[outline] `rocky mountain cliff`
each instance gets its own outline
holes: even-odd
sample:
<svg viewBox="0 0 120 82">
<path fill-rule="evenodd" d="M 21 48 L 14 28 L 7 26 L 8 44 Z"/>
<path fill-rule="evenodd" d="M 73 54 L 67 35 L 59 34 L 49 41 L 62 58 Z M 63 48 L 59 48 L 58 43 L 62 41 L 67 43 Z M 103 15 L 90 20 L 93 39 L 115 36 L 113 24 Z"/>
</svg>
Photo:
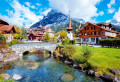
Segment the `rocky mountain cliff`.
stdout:
<svg viewBox="0 0 120 82">
<path fill-rule="evenodd" d="M 29 28 L 34 28 L 40 26 L 38 25 L 46 26 L 46 25 L 51 27 L 55 32 L 59 32 L 58 31 L 66 29 L 68 26 L 69 18 L 70 17 L 62 13 L 55 10 L 51 10 L 47 15 L 48 16 L 44 16 L 42 20 L 36 23 Z M 83 25 L 85 22 L 83 19 L 72 18 L 71 20 L 72 22 L 72 27 L 74 28 L 74 32 L 76 32 L 76 30 L 79 26 L 80 24 L 80 20 Z"/>
</svg>

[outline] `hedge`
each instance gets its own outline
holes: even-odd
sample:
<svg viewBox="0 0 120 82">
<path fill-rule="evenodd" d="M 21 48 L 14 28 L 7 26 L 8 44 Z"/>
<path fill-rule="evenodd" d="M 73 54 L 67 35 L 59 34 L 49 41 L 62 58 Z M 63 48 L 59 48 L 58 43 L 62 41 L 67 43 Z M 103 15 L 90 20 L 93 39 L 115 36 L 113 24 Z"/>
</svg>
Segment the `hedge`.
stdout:
<svg viewBox="0 0 120 82">
<path fill-rule="evenodd" d="M 6 39 L 4 35 L 0 35 L 0 42 L 2 42 L 6 43 Z"/>
<path fill-rule="evenodd" d="M 99 41 L 101 46 L 102 44 L 102 47 L 119 47 L 120 49 L 120 39 L 102 39 L 100 40 Z"/>
</svg>

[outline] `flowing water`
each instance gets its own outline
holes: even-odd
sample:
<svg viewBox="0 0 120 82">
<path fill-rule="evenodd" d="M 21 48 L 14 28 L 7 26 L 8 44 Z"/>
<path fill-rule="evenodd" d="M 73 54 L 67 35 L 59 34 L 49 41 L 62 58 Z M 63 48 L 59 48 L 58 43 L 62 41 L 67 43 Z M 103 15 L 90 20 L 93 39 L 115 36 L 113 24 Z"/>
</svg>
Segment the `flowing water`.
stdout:
<svg viewBox="0 0 120 82">
<path fill-rule="evenodd" d="M 103 81 L 94 77 L 91 77 L 87 75 L 86 74 L 79 71 L 78 70 L 68 66 L 68 65 L 65 64 L 61 62 L 59 62 L 53 58 L 49 57 L 50 58 L 45 58 L 45 59 L 42 57 L 38 55 L 34 55 L 34 54 L 23 58 L 23 59 L 18 61 L 13 64 L 11 69 L 6 71 L 6 73 L 10 74 L 12 76 L 13 74 L 17 74 L 22 76 L 22 79 L 16 82 L 64 82 L 61 80 L 61 76 L 65 74 L 71 74 L 73 76 L 73 80 L 69 82 L 103 82 Z"/>
</svg>

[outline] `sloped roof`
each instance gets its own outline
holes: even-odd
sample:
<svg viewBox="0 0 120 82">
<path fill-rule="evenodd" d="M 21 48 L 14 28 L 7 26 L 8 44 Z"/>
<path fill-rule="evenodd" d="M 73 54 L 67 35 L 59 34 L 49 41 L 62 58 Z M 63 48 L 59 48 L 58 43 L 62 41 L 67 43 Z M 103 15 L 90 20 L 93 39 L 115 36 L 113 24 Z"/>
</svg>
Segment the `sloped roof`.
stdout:
<svg viewBox="0 0 120 82">
<path fill-rule="evenodd" d="M 29 33 L 29 35 L 32 34 L 35 36 L 39 36 L 43 35 L 43 33 L 39 31 L 40 32 L 33 32 L 33 31 Z"/>
<path fill-rule="evenodd" d="M 78 32 L 88 25 L 89 24 L 91 24 L 95 26 L 105 30 L 111 32 L 117 33 L 117 31 L 107 29 L 103 28 L 102 27 L 97 25 L 93 23 L 88 22 L 86 23 L 80 28 Z"/>
<path fill-rule="evenodd" d="M 0 20 L 0 24 L 6 25 L 10 25 L 5 21 L 4 22 L 1 18 Z"/>
<path fill-rule="evenodd" d="M 1 25 L 0 28 L 1 31 L 9 31 L 15 26 L 11 25 Z"/>
</svg>

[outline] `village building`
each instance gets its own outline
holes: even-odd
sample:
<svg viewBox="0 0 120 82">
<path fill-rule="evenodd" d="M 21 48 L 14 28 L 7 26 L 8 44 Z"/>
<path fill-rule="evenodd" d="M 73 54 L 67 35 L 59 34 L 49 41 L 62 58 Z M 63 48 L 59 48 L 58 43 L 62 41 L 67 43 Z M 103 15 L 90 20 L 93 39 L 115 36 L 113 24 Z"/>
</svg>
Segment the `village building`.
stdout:
<svg viewBox="0 0 120 82">
<path fill-rule="evenodd" d="M 99 39 L 102 39 L 115 38 L 117 37 L 117 33 L 113 28 L 112 30 L 112 25 L 109 23 L 105 23 L 95 24 L 88 22 L 86 23 L 80 28 L 78 32 L 79 34 L 79 38 L 81 38 L 81 43 L 86 44 L 86 43 L 91 44 L 99 44 Z"/>
<path fill-rule="evenodd" d="M 67 37 L 71 40 L 73 40 L 73 30 L 71 26 L 71 18 L 69 16 L 69 25 L 67 29 Z"/>
<path fill-rule="evenodd" d="M 10 25 L 6 22 L 0 19 L 0 30 L 2 34 L 6 37 L 6 41 L 9 42 L 14 39 L 14 34 L 16 33 L 15 29 L 13 25 Z"/>
<path fill-rule="evenodd" d="M 46 26 L 40 26 L 42 25 L 38 26 L 39 27 L 35 28 L 28 29 L 27 34 L 28 36 L 28 40 L 43 40 L 46 32 L 48 32 L 50 36 L 50 37 L 54 37 L 54 32 L 51 28 Z"/>
</svg>

